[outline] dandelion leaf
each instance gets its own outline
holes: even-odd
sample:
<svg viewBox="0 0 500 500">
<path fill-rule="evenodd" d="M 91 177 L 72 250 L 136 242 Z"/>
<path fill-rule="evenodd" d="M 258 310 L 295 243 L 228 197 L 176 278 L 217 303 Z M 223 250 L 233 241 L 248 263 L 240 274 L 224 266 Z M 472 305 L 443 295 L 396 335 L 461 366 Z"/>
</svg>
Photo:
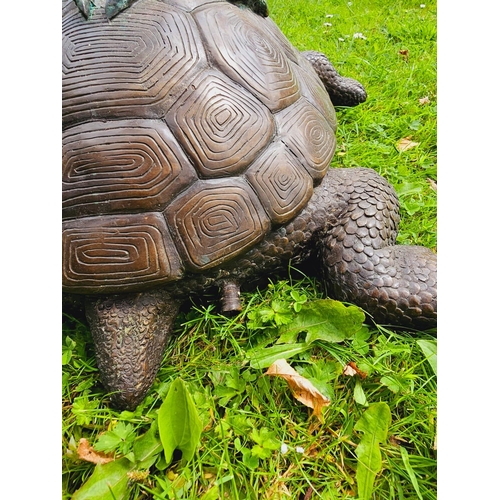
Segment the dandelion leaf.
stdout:
<svg viewBox="0 0 500 500">
<path fill-rule="evenodd" d="M 371 498 L 375 477 L 382 467 L 382 461 L 379 443 L 386 442 L 388 430 L 391 422 L 391 413 L 388 405 L 382 401 L 369 406 L 355 425 L 354 429 L 363 433 L 363 436 L 356 450 L 358 461 L 356 476 L 359 500 L 367 500 Z"/>
<path fill-rule="evenodd" d="M 182 461 L 185 463 L 193 457 L 201 435 L 202 427 L 202 423 L 198 415 L 197 410 L 191 395 L 188 391 L 184 383 L 181 379 L 176 379 L 171 385 L 165 399 L 158 412 L 158 424 L 160 439 L 164 449 L 165 461 L 169 464 L 172 460 L 173 454 L 176 449 L 182 451 Z"/>
</svg>

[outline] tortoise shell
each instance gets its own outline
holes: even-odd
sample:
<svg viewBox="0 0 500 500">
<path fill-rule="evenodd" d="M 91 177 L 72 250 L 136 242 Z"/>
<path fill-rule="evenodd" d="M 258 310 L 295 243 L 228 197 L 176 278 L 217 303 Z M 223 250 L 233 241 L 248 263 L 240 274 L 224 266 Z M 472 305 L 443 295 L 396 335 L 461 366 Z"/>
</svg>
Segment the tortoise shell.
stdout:
<svg viewBox="0 0 500 500">
<path fill-rule="evenodd" d="M 200 273 L 221 265 L 255 246 L 274 228 L 291 220 L 306 204 L 328 169 L 335 147 L 336 115 L 325 89 L 307 60 L 291 45 L 270 18 L 264 18 L 222 0 L 140 0 L 109 21 L 99 1 L 87 20 L 72 0 L 63 1 L 63 285 L 66 292 L 85 293 L 116 292 L 138 290 L 177 281 L 188 273 Z"/>
</svg>

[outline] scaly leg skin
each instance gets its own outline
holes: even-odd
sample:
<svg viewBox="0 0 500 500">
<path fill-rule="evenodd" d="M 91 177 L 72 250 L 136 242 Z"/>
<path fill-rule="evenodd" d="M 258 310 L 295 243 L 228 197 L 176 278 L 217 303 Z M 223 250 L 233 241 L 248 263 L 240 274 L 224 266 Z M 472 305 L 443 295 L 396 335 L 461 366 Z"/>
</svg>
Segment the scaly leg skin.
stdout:
<svg viewBox="0 0 500 500">
<path fill-rule="evenodd" d="M 399 222 L 399 204 L 393 188 L 375 172 L 367 169 L 340 169 L 335 172 L 346 201 L 345 206 L 338 216 L 338 223 L 328 231 L 320 249 L 328 286 L 336 298 L 357 304 L 368 312 L 377 322 L 421 329 L 434 328 L 437 323 L 437 254 L 424 247 L 395 245 Z"/>
<path fill-rule="evenodd" d="M 157 291 L 126 294 L 95 298 L 89 297 L 86 302 L 86 312 L 95 345 L 97 362 L 103 384 L 108 392 L 112 393 L 111 401 L 114 408 L 134 410 L 146 395 L 154 380 L 162 360 L 166 344 L 171 334 L 174 321 L 179 309 L 180 301 L 174 299 L 167 293 L 157 289 Z"/>
<path fill-rule="evenodd" d="M 305 51 L 301 53 L 311 64 L 324 85 L 334 106 L 340 106 L 353 107 L 365 101 L 367 97 L 366 91 L 360 82 L 354 79 L 346 77 L 340 75 L 327 57 L 322 53 L 315 51 Z"/>
</svg>

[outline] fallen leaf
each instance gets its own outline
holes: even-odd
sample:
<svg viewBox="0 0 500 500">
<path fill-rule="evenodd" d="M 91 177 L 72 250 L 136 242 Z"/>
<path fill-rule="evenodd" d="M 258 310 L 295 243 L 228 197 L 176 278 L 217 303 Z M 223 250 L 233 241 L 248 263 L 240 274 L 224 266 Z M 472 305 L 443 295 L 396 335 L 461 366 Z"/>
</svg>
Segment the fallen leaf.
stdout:
<svg viewBox="0 0 500 500">
<path fill-rule="evenodd" d="M 77 449 L 78 457 L 82 460 L 96 464 L 102 464 L 109 463 L 115 459 L 111 456 L 104 453 L 95 451 L 86 438 L 81 438 L 79 441 L 78 447 Z"/>
<path fill-rule="evenodd" d="M 399 447 L 403 443 L 408 443 L 408 441 L 398 436 L 392 435 L 389 438 L 389 442 L 391 445 Z"/>
<path fill-rule="evenodd" d="M 344 367 L 342 374 L 348 376 L 355 376 L 357 373 L 355 369 L 348 364 Z"/>
<path fill-rule="evenodd" d="M 288 385 L 291 390 L 294 397 L 308 407 L 313 409 L 313 414 L 320 420 L 322 420 L 321 412 L 323 407 L 330 405 L 330 400 L 318 391 L 307 378 L 303 377 L 290 366 L 285 359 L 278 359 L 270 366 L 264 375 L 273 376 L 278 376 L 283 378 L 287 381 Z"/>
<path fill-rule="evenodd" d="M 314 491 L 311 485 L 304 496 L 304 500 L 310 500 L 312 497 Z"/>
<path fill-rule="evenodd" d="M 353 376 L 358 375 L 363 379 L 367 377 L 367 373 L 362 371 L 357 367 L 356 363 L 351 361 L 351 362 L 347 363 L 344 368 L 342 374 L 348 376 Z"/>
<path fill-rule="evenodd" d="M 401 152 L 406 151 L 415 147 L 419 145 L 421 143 L 411 141 L 412 136 L 408 136 L 399 140 L 396 144 L 396 149 Z"/>
<path fill-rule="evenodd" d="M 419 99 L 419 103 L 422 105 L 429 104 L 430 102 L 430 100 L 428 96 L 426 96 L 424 97 Z"/>
<path fill-rule="evenodd" d="M 437 192 L 437 184 L 433 179 L 429 178 L 427 178 L 427 181 L 432 189 Z"/>
</svg>

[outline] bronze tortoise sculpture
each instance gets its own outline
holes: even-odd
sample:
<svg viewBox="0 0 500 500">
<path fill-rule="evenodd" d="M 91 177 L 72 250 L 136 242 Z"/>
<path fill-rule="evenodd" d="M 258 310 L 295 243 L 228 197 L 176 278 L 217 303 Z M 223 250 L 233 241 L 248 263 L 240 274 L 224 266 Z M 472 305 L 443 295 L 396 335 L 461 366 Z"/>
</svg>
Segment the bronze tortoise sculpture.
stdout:
<svg viewBox="0 0 500 500">
<path fill-rule="evenodd" d="M 329 167 L 335 149 L 336 105 L 355 105 L 367 97 L 357 81 L 340 77 L 322 53 L 298 53 L 268 16 L 263 0 L 232 2 L 215 0 L 63 0 L 63 291 L 70 297 L 82 296 L 94 341 L 101 378 L 116 407 L 133 409 L 141 402 L 156 376 L 176 314 L 188 294 L 216 286 L 221 289 L 223 312 L 239 309 L 239 284 L 313 257 L 333 297 L 362 306 L 378 321 L 418 328 L 435 327 L 437 314 L 436 255 L 424 247 L 395 245 L 399 221 L 398 202 L 393 188 L 372 169 L 335 169 Z"/>
</svg>

